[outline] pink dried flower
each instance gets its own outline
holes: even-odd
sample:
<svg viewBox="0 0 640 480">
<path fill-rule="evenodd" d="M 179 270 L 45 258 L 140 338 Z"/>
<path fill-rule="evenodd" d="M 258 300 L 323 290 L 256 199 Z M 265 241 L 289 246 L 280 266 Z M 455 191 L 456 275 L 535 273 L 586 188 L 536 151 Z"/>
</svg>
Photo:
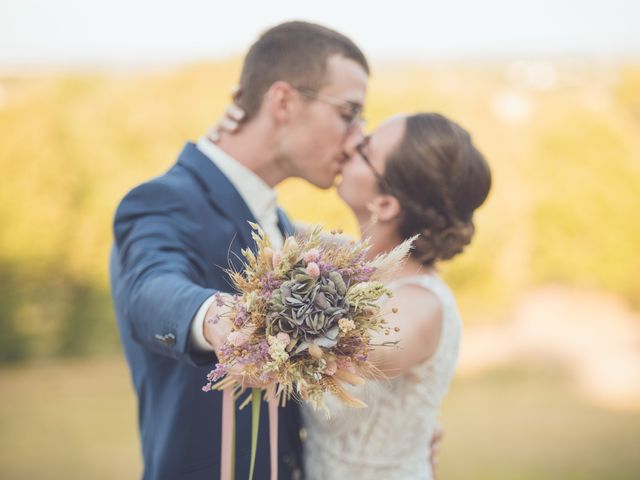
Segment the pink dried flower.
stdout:
<svg viewBox="0 0 640 480">
<path fill-rule="evenodd" d="M 318 278 L 320 275 L 320 269 L 317 263 L 313 262 L 307 264 L 306 272 L 310 277 L 314 278 Z"/>
<path fill-rule="evenodd" d="M 352 363 L 350 358 L 344 357 L 338 357 L 337 361 L 337 365 L 339 369 L 344 370 L 351 372 L 355 372 L 355 368 Z"/>
<path fill-rule="evenodd" d="M 291 340 L 290 336 L 286 333 L 285 332 L 281 332 L 276 335 L 277 340 L 285 346 L 289 344 Z"/>
<path fill-rule="evenodd" d="M 272 260 L 273 266 L 274 268 L 278 268 L 282 261 L 282 252 L 278 250 L 277 250 L 273 252 Z"/>
<path fill-rule="evenodd" d="M 332 376 L 336 373 L 338 368 L 337 363 L 335 360 L 329 360 L 326 365 L 324 372 L 327 375 Z"/>
<path fill-rule="evenodd" d="M 316 248 L 313 248 L 309 250 L 304 254 L 304 261 L 307 263 L 315 262 L 319 259 L 320 255 L 320 251 Z"/>
</svg>

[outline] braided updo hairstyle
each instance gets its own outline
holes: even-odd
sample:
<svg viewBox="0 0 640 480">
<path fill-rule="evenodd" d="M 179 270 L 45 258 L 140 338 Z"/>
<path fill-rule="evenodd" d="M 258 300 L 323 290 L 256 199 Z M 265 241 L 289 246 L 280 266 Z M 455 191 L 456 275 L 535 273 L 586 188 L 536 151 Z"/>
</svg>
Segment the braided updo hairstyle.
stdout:
<svg viewBox="0 0 640 480">
<path fill-rule="evenodd" d="M 475 147 L 468 132 L 456 123 L 439 114 L 433 113 L 419 113 L 406 118 L 404 135 L 399 143 L 387 158 L 383 178 L 380 187 L 382 191 L 396 197 L 402 206 L 402 215 L 399 226 L 399 233 L 404 239 L 419 233 L 412 255 L 425 266 L 432 266 L 436 261 L 449 259 L 461 252 L 470 242 L 474 233 L 473 212 L 485 201 L 491 186 L 491 174 L 485 158 Z"/>
</svg>

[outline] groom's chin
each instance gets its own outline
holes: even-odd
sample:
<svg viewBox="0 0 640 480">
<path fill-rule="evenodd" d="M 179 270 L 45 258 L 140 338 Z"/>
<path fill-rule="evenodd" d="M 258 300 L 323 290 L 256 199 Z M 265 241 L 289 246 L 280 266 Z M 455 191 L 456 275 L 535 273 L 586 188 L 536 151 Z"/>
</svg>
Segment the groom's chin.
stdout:
<svg viewBox="0 0 640 480">
<path fill-rule="evenodd" d="M 329 189 L 335 186 L 337 186 L 336 179 L 335 177 L 327 178 L 329 177 L 325 178 L 321 178 L 310 180 L 309 181 L 315 186 L 319 188 L 324 190 Z"/>
</svg>

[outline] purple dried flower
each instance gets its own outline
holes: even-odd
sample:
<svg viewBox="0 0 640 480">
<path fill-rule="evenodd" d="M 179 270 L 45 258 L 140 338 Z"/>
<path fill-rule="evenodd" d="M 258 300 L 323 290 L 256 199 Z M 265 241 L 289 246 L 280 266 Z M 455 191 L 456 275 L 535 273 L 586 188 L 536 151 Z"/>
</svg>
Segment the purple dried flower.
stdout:
<svg viewBox="0 0 640 480">
<path fill-rule="evenodd" d="M 259 381 L 265 384 L 272 383 L 275 379 L 274 375 L 270 372 L 262 372 L 259 376 Z"/>
<path fill-rule="evenodd" d="M 248 313 L 244 305 L 240 303 L 237 306 L 236 312 L 236 316 L 234 320 L 235 325 L 239 327 L 243 326 L 245 324 L 249 317 Z"/>
<path fill-rule="evenodd" d="M 226 343 L 220 348 L 219 352 L 222 357 L 228 357 L 234 354 L 235 348 L 234 346 L 228 343 Z"/>
<path fill-rule="evenodd" d="M 218 363 L 215 368 L 215 369 L 210 372 L 207 376 L 207 380 L 210 382 L 215 382 L 224 376 L 228 373 L 228 368 L 225 364 Z"/>
<path fill-rule="evenodd" d="M 269 357 L 269 346 L 266 340 L 264 340 L 259 343 L 247 346 L 246 347 L 243 352 L 243 355 L 237 358 L 238 363 L 242 365 L 260 363 L 266 361 Z"/>
<path fill-rule="evenodd" d="M 324 261 L 318 261 L 317 264 L 320 269 L 320 272 L 323 273 L 336 270 L 336 267 L 332 263 Z"/>
<path fill-rule="evenodd" d="M 364 265 L 359 268 L 360 269 L 353 274 L 352 280 L 359 282 L 369 281 L 371 277 L 377 268 Z"/>
<path fill-rule="evenodd" d="M 263 295 L 270 297 L 273 291 L 280 287 L 282 281 L 274 278 L 273 272 L 269 271 L 261 277 L 260 283 L 262 288 L 261 290 Z"/>
<path fill-rule="evenodd" d="M 224 306 L 225 305 L 225 301 L 222 296 L 220 292 L 216 292 L 214 295 L 215 302 L 218 307 Z"/>
</svg>

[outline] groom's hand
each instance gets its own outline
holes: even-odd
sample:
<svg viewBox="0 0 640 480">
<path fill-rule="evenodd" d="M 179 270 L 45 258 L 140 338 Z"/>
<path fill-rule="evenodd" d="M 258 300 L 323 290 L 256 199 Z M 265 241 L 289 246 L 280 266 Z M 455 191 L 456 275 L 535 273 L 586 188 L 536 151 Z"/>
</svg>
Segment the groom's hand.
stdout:
<svg viewBox="0 0 640 480">
<path fill-rule="evenodd" d="M 203 333 L 206 340 L 213 348 L 217 356 L 220 349 L 224 344 L 232 330 L 232 322 L 229 316 L 230 309 L 227 305 L 231 301 L 227 301 L 224 305 L 220 305 L 216 302 L 212 303 L 207 310 L 203 326 Z M 220 293 L 222 299 L 228 294 Z"/>
<path fill-rule="evenodd" d="M 205 320 L 203 326 L 203 334 L 208 343 L 212 346 L 217 356 L 219 357 L 219 350 L 225 343 L 232 330 L 233 323 L 229 314 L 233 296 L 229 294 L 220 293 L 220 301 L 213 302 L 205 314 Z M 237 365 L 231 367 L 228 375 L 236 377 L 240 385 L 245 388 L 265 388 L 269 385 L 261 383 L 255 379 L 248 378 L 244 373 L 242 367 Z"/>
</svg>

